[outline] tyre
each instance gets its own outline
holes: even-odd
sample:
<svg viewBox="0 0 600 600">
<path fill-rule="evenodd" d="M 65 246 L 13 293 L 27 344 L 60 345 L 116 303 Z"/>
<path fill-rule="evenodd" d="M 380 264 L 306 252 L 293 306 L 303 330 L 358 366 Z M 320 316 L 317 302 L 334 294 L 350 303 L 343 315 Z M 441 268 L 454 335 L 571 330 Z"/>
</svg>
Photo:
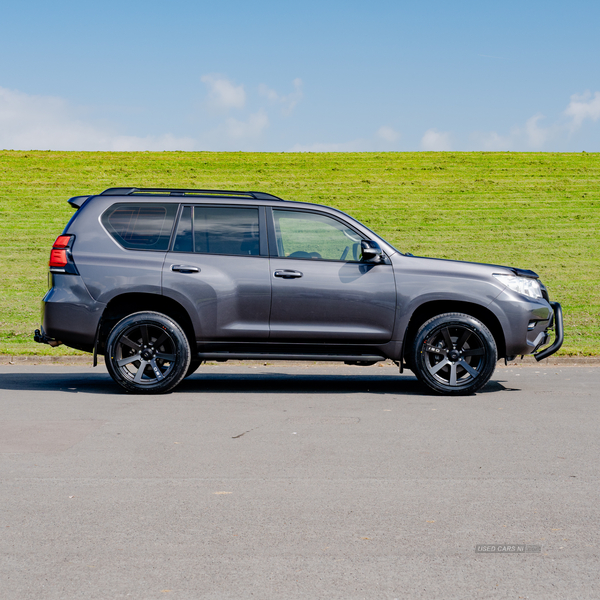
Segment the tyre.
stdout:
<svg viewBox="0 0 600 600">
<path fill-rule="evenodd" d="M 106 366 L 113 380 L 128 392 L 144 394 L 157 394 L 171 391 L 185 376 L 190 365 L 191 355 L 188 339 L 179 325 L 170 318 L 160 313 L 152 312 L 140 312 L 129 315 L 116 324 L 108 336 L 105 357 Z"/>
<path fill-rule="evenodd" d="M 411 360 L 415 373 L 419 380 L 435 392 L 446 395 L 466 395 L 474 393 L 485 385 L 493 374 L 497 360 L 497 349 L 495 339 L 487 327 L 478 319 L 462 313 L 446 313 L 435 317 L 424 323 L 417 332 L 411 354 Z"/>
<path fill-rule="evenodd" d="M 192 359 L 189 366 L 184 378 L 186 378 L 194 374 L 204 361 L 203 361 L 199 359 Z"/>
</svg>

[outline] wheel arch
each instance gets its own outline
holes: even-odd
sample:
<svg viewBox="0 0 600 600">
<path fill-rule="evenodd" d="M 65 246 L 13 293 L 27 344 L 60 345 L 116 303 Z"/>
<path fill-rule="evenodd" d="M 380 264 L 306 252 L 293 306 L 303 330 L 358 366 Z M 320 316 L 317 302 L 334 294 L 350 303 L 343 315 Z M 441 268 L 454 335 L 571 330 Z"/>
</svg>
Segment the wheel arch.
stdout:
<svg viewBox="0 0 600 600">
<path fill-rule="evenodd" d="M 112 328 L 123 318 L 134 313 L 146 311 L 159 312 L 169 317 L 178 323 L 184 331 L 193 352 L 196 345 L 193 325 L 189 314 L 185 308 L 175 300 L 165 296 L 147 293 L 125 293 L 111 299 L 104 310 L 99 324 L 96 345 L 98 354 L 104 354 L 107 339 Z"/>
<path fill-rule="evenodd" d="M 489 309 L 481 305 L 464 301 L 455 301 L 437 300 L 424 303 L 417 307 L 412 314 L 404 335 L 403 350 L 403 357 L 405 358 L 409 356 L 411 346 L 419 328 L 424 323 L 435 316 L 446 313 L 457 312 L 469 315 L 481 321 L 491 332 L 496 342 L 498 354 L 498 358 L 502 358 L 506 356 L 506 342 L 502 326 L 496 315 Z"/>
</svg>

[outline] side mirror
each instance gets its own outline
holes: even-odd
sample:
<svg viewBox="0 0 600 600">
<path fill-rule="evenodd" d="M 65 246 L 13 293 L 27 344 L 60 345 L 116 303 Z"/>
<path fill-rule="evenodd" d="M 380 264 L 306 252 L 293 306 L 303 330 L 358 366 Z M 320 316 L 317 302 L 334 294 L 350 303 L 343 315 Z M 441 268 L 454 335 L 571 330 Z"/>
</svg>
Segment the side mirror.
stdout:
<svg viewBox="0 0 600 600">
<path fill-rule="evenodd" d="M 374 241 L 363 240 L 361 241 L 362 257 L 362 261 L 369 262 L 373 262 L 377 263 L 382 261 L 382 252 L 381 248 L 378 243 Z"/>
</svg>

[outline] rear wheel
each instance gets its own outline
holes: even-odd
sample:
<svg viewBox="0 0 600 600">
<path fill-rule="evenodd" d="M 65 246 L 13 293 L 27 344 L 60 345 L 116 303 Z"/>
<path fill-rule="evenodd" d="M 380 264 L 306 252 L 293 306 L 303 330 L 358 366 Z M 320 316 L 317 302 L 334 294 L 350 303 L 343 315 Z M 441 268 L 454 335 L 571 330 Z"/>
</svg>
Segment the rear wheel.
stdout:
<svg viewBox="0 0 600 600">
<path fill-rule="evenodd" d="M 488 382 L 494 371 L 497 358 L 497 347 L 493 336 L 487 327 L 479 320 L 463 313 L 446 313 L 435 317 L 423 324 L 418 331 L 413 346 L 411 360 L 415 373 L 420 381 L 436 392 L 447 395 L 465 395 L 474 393 Z"/>
<path fill-rule="evenodd" d="M 192 359 L 189 366 L 184 378 L 186 378 L 194 374 L 204 361 L 203 361 L 199 359 Z"/>
<path fill-rule="evenodd" d="M 170 318 L 160 313 L 152 312 L 139 312 L 125 317 L 114 327 L 109 335 L 106 346 L 105 361 L 108 370 L 113 380 L 127 391 L 144 394 L 155 394 L 169 392 L 184 378 L 189 368 L 191 355 L 188 339 L 179 325 Z"/>
</svg>

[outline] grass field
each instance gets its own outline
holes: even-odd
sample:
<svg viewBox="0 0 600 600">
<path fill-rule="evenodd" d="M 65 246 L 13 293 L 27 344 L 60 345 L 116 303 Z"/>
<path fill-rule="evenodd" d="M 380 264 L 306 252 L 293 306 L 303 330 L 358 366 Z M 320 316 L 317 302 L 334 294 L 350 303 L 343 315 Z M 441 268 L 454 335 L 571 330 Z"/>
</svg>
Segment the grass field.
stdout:
<svg viewBox="0 0 600 600">
<path fill-rule="evenodd" d="M 0 151 L 0 354 L 55 354 L 78 353 L 62 347 L 56 349 L 33 343 L 32 332 L 39 324 L 39 303 L 47 288 L 47 264 L 50 246 L 73 213 L 66 200 L 73 195 L 96 193 L 113 186 L 217 188 L 266 191 L 289 199 L 332 205 L 352 214 L 400 249 L 418 255 L 511 265 L 536 270 L 549 289 L 552 298 L 561 301 L 565 314 L 566 339 L 561 354 L 600 355 L 600 154 L 495 153 L 195 153 L 175 152 L 153 153 L 105 153 Z"/>
</svg>

